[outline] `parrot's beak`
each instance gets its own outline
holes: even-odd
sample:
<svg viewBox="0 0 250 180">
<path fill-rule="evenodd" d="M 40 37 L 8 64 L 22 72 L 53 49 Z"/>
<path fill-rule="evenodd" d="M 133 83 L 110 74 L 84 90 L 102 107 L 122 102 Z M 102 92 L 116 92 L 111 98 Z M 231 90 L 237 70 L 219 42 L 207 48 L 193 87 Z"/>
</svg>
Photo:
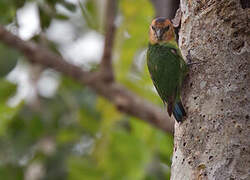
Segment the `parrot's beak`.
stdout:
<svg viewBox="0 0 250 180">
<path fill-rule="evenodd" d="M 155 31 L 157 39 L 160 41 L 162 40 L 163 34 L 162 30 L 160 29 L 156 29 Z"/>
</svg>

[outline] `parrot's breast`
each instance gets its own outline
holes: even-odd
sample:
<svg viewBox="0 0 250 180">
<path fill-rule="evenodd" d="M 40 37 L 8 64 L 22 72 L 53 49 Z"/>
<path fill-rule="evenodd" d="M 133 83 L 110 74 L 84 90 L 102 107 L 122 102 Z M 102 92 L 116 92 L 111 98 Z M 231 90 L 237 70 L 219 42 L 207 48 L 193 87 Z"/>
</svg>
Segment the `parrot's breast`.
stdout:
<svg viewBox="0 0 250 180">
<path fill-rule="evenodd" d="M 163 101 L 167 102 L 168 97 L 172 96 L 176 96 L 176 94 L 178 90 L 182 80 L 181 79 L 182 75 L 181 64 L 180 56 L 176 53 L 178 51 L 174 48 L 157 44 L 153 45 L 149 45 L 148 51 L 147 54 L 147 60 L 148 68 L 152 78 L 154 84 L 159 94 L 163 100 Z"/>
</svg>

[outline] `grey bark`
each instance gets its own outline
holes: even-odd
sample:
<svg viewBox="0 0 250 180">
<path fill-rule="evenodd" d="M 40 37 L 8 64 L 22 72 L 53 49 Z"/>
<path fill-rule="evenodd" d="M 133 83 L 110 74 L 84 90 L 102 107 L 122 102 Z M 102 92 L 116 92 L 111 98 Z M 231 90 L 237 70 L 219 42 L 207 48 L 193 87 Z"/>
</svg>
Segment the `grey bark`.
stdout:
<svg viewBox="0 0 250 180">
<path fill-rule="evenodd" d="M 162 16 L 171 19 L 174 17 L 176 11 L 179 7 L 179 0 L 151 0 L 151 1 L 154 6 L 156 10 L 155 16 L 158 17 Z"/>
<path fill-rule="evenodd" d="M 190 49 L 193 61 L 207 61 L 207 63 L 192 66 L 189 72 L 189 76 L 186 81 L 183 88 L 183 100 L 188 116 L 186 120 L 181 124 L 175 124 L 175 137 L 174 152 L 172 161 L 171 178 L 173 180 L 250 180 L 250 174 L 250 83 L 250 29 L 249 25 L 250 9 L 241 5 L 242 1 L 238 0 L 203 0 L 199 1 L 185 0 L 181 0 L 182 20 L 179 43 L 184 57 Z"/>
</svg>

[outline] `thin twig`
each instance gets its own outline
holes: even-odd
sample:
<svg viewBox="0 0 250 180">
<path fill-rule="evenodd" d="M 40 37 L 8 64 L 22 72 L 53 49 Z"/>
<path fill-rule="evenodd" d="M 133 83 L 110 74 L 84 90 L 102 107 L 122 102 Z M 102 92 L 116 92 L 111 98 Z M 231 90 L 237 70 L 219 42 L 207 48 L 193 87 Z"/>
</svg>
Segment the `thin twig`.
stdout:
<svg viewBox="0 0 250 180">
<path fill-rule="evenodd" d="M 174 121 L 172 120 L 159 108 L 140 98 L 136 95 L 131 92 L 121 85 L 115 82 L 109 83 L 102 81 L 90 81 L 95 74 L 82 70 L 80 67 L 73 65 L 67 62 L 60 56 L 43 47 L 40 46 L 32 42 L 27 42 L 22 40 L 18 37 L 7 31 L 4 27 L 0 25 L 0 40 L 7 45 L 16 49 L 23 53 L 31 63 L 32 62 L 42 65 L 46 67 L 52 68 L 65 75 L 69 76 L 83 85 L 87 85 L 98 94 L 103 96 L 117 107 L 117 109 L 128 114 L 139 118 L 144 121 L 149 123 L 156 127 L 172 134 L 174 130 L 173 127 Z"/>
</svg>

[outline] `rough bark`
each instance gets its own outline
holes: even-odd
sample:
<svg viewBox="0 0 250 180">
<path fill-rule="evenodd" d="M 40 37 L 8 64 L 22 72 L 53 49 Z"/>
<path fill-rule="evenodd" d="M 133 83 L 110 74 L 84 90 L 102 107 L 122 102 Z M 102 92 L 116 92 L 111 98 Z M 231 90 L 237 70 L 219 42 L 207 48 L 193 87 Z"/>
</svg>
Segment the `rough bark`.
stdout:
<svg viewBox="0 0 250 180">
<path fill-rule="evenodd" d="M 187 119 L 181 124 L 175 124 L 175 139 L 171 180 L 194 180 L 245 180 L 250 179 L 250 124 L 249 120 L 250 100 L 250 69 L 249 65 L 250 57 L 250 29 L 249 25 L 250 9 L 243 5 L 241 0 L 203 0 L 199 1 L 185 0 L 181 0 L 182 19 L 182 23 L 179 42 L 183 55 L 187 55 L 188 50 L 191 50 L 191 56 L 194 61 L 207 61 L 207 63 L 192 66 L 189 72 L 189 76 L 184 86 L 183 101 L 188 113 Z"/>
<path fill-rule="evenodd" d="M 107 0 L 106 17 L 105 22 L 106 20 L 105 34 L 106 32 L 105 38 L 104 51 L 100 66 L 101 66 L 100 73 L 98 74 L 100 77 L 101 78 L 107 82 L 111 82 L 114 81 L 114 73 L 112 65 L 112 52 L 114 41 L 115 34 L 115 30 L 116 30 L 114 22 L 115 20 L 117 8 L 117 1 L 115 0 Z"/>
</svg>

